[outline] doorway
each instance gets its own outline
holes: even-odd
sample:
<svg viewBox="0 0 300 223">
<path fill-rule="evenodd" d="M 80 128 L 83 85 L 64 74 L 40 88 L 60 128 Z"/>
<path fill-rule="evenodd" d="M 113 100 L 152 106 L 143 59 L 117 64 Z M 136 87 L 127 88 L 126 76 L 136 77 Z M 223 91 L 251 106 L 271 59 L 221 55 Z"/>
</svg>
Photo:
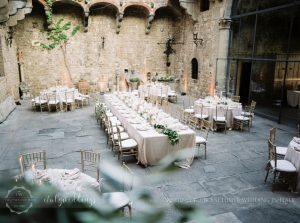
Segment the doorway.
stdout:
<svg viewBox="0 0 300 223">
<path fill-rule="evenodd" d="M 249 92 L 251 76 L 251 66 L 252 66 L 251 62 L 242 62 L 241 66 L 240 79 L 240 88 L 239 86 L 240 102 L 247 105 L 249 97 Z"/>
</svg>

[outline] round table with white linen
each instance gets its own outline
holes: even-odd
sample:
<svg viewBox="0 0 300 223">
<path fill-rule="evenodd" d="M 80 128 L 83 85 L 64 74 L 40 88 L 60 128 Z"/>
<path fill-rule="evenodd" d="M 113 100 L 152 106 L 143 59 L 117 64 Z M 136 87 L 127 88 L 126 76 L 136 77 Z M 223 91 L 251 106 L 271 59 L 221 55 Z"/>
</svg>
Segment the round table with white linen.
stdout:
<svg viewBox="0 0 300 223">
<path fill-rule="evenodd" d="M 238 116 L 241 115 L 242 111 L 242 107 L 241 103 L 234 102 L 230 99 L 224 99 L 226 98 L 221 99 L 212 97 L 208 97 L 204 99 L 198 99 L 194 104 L 194 110 L 195 114 L 199 114 L 201 113 L 201 109 L 202 105 L 203 107 L 202 113 L 209 116 L 208 117 L 209 121 L 212 121 L 214 116 L 216 116 L 216 105 L 220 106 L 224 105 L 228 108 L 226 120 L 227 120 L 227 127 L 230 128 L 233 126 L 233 120 L 234 116 Z"/>
<path fill-rule="evenodd" d="M 293 137 L 295 138 L 289 143 L 287 152 L 284 159 L 290 161 L 296 168 L 298 172 L 297 184 L 296 189 L 298 191 L 300 191 L 300 138 Z"/>
</svg>

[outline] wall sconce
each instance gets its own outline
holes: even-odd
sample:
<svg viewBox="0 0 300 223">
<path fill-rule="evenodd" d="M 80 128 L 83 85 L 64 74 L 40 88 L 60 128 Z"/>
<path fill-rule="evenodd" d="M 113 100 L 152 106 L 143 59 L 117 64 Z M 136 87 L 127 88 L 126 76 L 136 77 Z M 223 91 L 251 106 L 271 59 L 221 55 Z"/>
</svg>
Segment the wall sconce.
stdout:
<svg viewBox="0 0 300 223">
<path fill-rule="evenodd" d="M 104 49 L 105 43 L 105 39 L 107 39 L 103 36 L 101 37 L 102 41 L 102 49 Z"/>
<path fill-rule="evenodd" d="M 10 28 L 7 33 L 7 36 L 5 37 L 6 41 L 6 45 L 10 47 L 11 47 L 13 38 L 13 32 Z"/>
<path fill-rule="evenodd" d="M 198 38 L 198 33 L 195 33 L 194 31 L 193 36 L 193 42 L 195 43 L 196 47 L 200 46 L 198 45 L 203 46 L 203 39 L 202 38 Z"/>
</svg>

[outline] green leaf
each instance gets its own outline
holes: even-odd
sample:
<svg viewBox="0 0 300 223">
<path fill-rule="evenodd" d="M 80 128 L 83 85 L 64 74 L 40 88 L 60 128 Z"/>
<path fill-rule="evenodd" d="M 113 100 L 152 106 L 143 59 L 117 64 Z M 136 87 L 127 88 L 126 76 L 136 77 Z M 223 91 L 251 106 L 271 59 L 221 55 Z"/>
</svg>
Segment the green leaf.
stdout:
<svg viewBox="0 0 300 223">
<path fill-rule="evenodd" d="M 79 25 L 75 26 L 75 27 L 72 31 L 71 36 L 73 36 L 79 31 L 80 27 L 80 25 Z"/>
</svg>

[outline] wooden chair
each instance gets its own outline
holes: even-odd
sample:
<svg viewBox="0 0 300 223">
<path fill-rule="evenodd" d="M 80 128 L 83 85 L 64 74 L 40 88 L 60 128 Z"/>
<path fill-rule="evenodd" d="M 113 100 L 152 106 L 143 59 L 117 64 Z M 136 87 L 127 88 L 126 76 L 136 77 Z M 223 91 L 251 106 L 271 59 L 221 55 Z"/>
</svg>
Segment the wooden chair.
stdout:
<svg viewBox="0 0 300 223">
<path fill-rule="evenodd" d="M 234 95 L 233 96 L 232 94 L 231 99 L 233 102 L 238 102 L 239 104 L 240 100 L 240 96 Z"/>
<path fill-rule="evenodd" d="M 45 111 L 47 111 L 48 107 L 47 101 L 47 97 L 44 95 L 40 95 L 36 97 L 33 99 L 33 103 L 36 111 L 37 110 L 38 110 L 42 112 Z"/>
<path fill-rule="evenodd" d="M 129 156 L 135 156 L 137 160 L 138 156 L 138 146 L 137 142 L 133 139 L 129 138 L 130 139 L 122 140 L 121 137 L 121 132 L 119 128 L 120 127 L 117 127 L 118 143 L 118 160 L 122 160 L 120 161 L 123 162 L 123 158 Z"/>
<path fill-rule="evenodd" d="M 196 138 L 196 142 L 195 140 L 197 150 L 199 155 L 200 146 L 203 145 L 204 145 L 205 157 L 206 160 L 207 146 L 206 148 L 208 136 L 209 131 L 211 128 L 211 122 L 206 120 L 203 120 L 202 123 L 200 130 L 200 135 L 197 135 Z"/>
<path fill-rule="evenodd" d="M 198 120 L 199 124 L 200 127 L 202 125 L 202 121 L 205 120 L 209 119 L 208 118 L 208 115 L 206 114 L 204 114 L 203 107 L 204 109 L 204 105 L 202 103 L 200 107 L 200 112 L 195 110 L 194 118 L 195 116 Z"/>
<path fill-rule="evenodd" d="M 110 133 L 109 139 L 111 142 L 111 148 L 113 152 L 118 151 L 119 145 L 119 141 L 118 143 L 119 137 L 117 129 L 117 126 L 115 126 L 115 130 L 113 127 L 111 121 L 109 121 L 109 135 Z M 120 128 L 120 137 L 121 141 L 129 139 L 129 136 L 127 132 L 125 132 L 123 128 Z"/>
<path fill-rule="evenodd" d="M 183 121 L 182 119 L 183 124 L 190 126 L 190 121 L 193 116 L 193 114 L 192 113 L 184 112 L 183 113 Z"/>
<path fill-rule="evenodd" d="M 284 159 L 286 153 L 288 149 L 287 147 L 276 146 L 276 148 L 277 158 L 282 159 Z M 276 136 L 277 128 L 274 127 L 270 129 L 269 139 L 274 145 L 276 142 Z"/>
<path fill-rule="evenodd" d="M 183 119 L 184 111 L 182 107 L 177 107 L 176 109 L 175 118 L 179 120 L 181 122 L 183 122 Z"/>
<path fill-rule="evenodd" d="M 122 174 L 123 178 L 123 183 L 122 190 L 121 192 L 117 192 L 103 193 L 102 195 L 107 202 L 117 209 L 122 210 L 123 215 L 124 214 L 124 210 L 127 206 L 128 207 L 130 218 L 132 217 L 132 202 L 126 193 L 126 191 L 131 191 L 133 187 L 134 179 L 134 174 L 128 166 L 123 162 L 123 170 L 124 170 Z"/>
<path fill-rule="evenodd" d="M 95 152 L 84 150 L 80 150 L 81 156 L 81 171 L 84 173 L 88 172 L 86 171 L 92 172 L 96 172 L 96 178 L 99 183 L 100 171 L 99 173 L 100 156 L 101 156 L 99 152 Z"/>
<path fill-rule="evenodd" d="M 48 168 L 47 167 L 46 164 L 47 157 L 46 159 L 46 153 L 43 149 L 43 151 L 33 152 L 34 153 L 20 154 L 19 157 L 19 162 L 21 175 L 23 175 L 26 170 L 31 168 L 34 163 L 35 168 L 37 167 L 41 167 L 44 169 Z"/>
<path fill-rule="evenodd" d="M 53 107 L 56 110 L 54 111 L 59 111 L 60 109 L 60 102 L 57 98 L 57 97 L 56 93 L 47 93 L 47 100 L 48 110 L 50 113 Z"/>
<path fill-rule="evenodd" d="M 64 110 L 67 111 L 68 109 L 70 110 L 74 110 L 75 106 L 75 102 L 74 91 L 67 91 L 66 93 L 65 91 L 65 96 L 62 101 Z"/>
<path fill-rule="evenodd" d="M 294 190 L 295 188 L 297 173 L 296 167 L 289 161 L 285 160 L 278 160 L 277 158 L 276 145 L 275 146 L 269 138 L 268 142 L 269 160 L 266 167 L 267 172 L 265 178 L 265 182 L 267 181 L 268 175 L 271 170 L 274 174 L 272 187 L 272 191 L 274 190 L 274 186 L 278 177 L 278 173 L 283 173 L 287 175 L 288 182 L 290 180 L 289 184 L 293 186 L 292 187 Z"/>
<path fill-rule="evenodd" d="M 215 110 L 216 112 L 214 117 L 213 115 L 213 130 L 216 131 L 220 127 L 224 128 L 225 133 L 226 135 L 227 123 L 227 117 L 228 107 L 223 105 L 217 105 Z"/>
<path fill-rule="evenodd" d="M 240 129 L 242 132 L 244 127 L 247 127 L 249 133 L 250 129 L 250 118 L 240 115 L 238 116 L 234 116 L 233 121 L 233 129 Z"/>
<path fill-rule="evenodd" d="M 252 127 L 252 121 L 254 117 L 254 112 L 256 105 L 256 101 L 252 100 L 250 105 L 245 106 L 244 110 L 241 115 L 246 117 L 250 118 L 250 127 Z"/>
</svg>

